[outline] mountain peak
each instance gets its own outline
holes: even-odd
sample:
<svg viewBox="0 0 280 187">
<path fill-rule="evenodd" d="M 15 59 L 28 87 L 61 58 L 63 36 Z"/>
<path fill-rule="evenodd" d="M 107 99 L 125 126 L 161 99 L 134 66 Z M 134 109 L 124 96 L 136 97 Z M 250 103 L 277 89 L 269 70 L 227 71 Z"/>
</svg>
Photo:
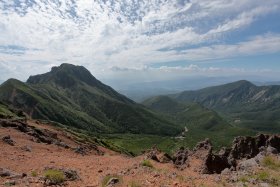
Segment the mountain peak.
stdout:
<svg viewBox="0 0 280 187">
<path fill-rule="evenodd" d="M 63 87 L 63 88 L 70 87 L 77 85 L 79 83 L 85 83 L 90 85 L 94 85 L 99 83 L 99 82 L 85 67 L 81 66 L 75 66 L 77 65 L 63 63 L 60 66 L 52 67 L 51 71 L 47 73 L 39 75 L 32 76 L 31 75 L 27 81 L 27 83 L 34 84 L 54 84 Z"/>
<path fill-rule="evenodd" d="M 249 81 L 245 80 L 240 80 L 232 83 L 234 84 L 247 85 L 254 86 L 254 84 Z"/>
</svg>

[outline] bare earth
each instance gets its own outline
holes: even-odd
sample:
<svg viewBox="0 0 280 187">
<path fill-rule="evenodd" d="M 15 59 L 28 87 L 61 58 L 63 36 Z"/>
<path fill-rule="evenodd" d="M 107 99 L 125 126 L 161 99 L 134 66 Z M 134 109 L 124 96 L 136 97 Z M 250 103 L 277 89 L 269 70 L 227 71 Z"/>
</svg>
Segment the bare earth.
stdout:
<svg viewBox="0 0 280 187">
<path fill-rule="evenodd" d="M 36 121 L 30 120 L 27 123 L 29 129 L 36 129 L 42 132 L 46 132 L 51 135 L 55 133 L 55 139 L 68 145 L 71 148 L 66 148 L 60 145 L 43 143 L 37 140 L 35 135 L 14 127 L 0 127 L 0 186 L 45 186 L 49 185 L 44 178 L 45 174 L 46 168 L 52 168 L 60 170 L 73 170 L 77 172 L 79 179 L 64 182 L 61 186 L 88 187 L 111 186 L 104 182 L 107 176 L 116 176 L 120 180 L 112 186 L 123 187 L 180 187 L 207 186 L 211 187 L 224 186 L 243 186 L 244 182 L 248 186 L 266 186 L 269 184 L 257 182 L 261 180 L 266 181 L 268 180 L 277 186 L 280 182 L 278 178 L 279 171 L 276 167 L 271 173 L 275 177 L 271 179 L 270 173 L 267 177 L 268 179 L 259 178 L 252 181 L 245 178 L 243 182 L 236 178 L 237 175 L 233 176 L 232 173 L 226 174 L 201 174 L 200 169 L 203 161 L 199 159 L 200 155 L 207 154 L 202 152 L 196 152 L 197 156 L 188 157 L 188 166 L 183 169 L 177 169 L 173 163 L 161 163 L 151 160 L 149 160 L 153 167 L 142 166 L 145 155 L 135 157 L 131 157 L 114 152 L 103 147 L 93 147 L 87 151 L 85 155 L 79 152 L 77 153 L 75 148 L 83 146 L 83 143 L 77 140 L 76 136 L 59 128 L 50 125 L 42 124 Z M 7 136 L 14 141 L 14 145 L 5 142 L 2 138 Z M 10 171 L 14 175 L 6 176 L 2 175 L 4 170 Z M 253 171 L 261 171 L 264 169 L 258 166 Z M 274 166 L 280 167 L 280 164 Z"/>
<path fill-rule="evenodd" d="M 121 182 L 117 186 L 131 186 L 133 183 L 141 186 L 180 186 L 184 187 L 191 186 L 199 186 L 204 184 L 208 186 L 218 186 L 214 181 L 215 175 L 202 175 L 194 171 L 196 166 L 200 164 L 195 160 L 191 161 L 190 167 L 182 171 L 174 167 L 174 164 L 164 164 L 151 161 L 154 167 L 152 168 L 141 166 L 141 162 L 144 160 L 144 156 L 140 156 L 132 158 L 127 156 L 116 153 L 101 147 L 97 147 L 104 152 L 104 155 L 99 155 L 93 152 L 86 155 L 77 154 L 73 150 L 63 148 L 53 144 L 37 143 L 32 141 L 32 137 L 13 128 L 4 128 L 0 127 L 0 138 L 9 135 L 16 142 L 14 147 L 0 140 L 0 167 L 5 168 L 14 172 L 27 174 L 27 177 L 21 178 L 16 180 L 16 186 L 44 186 L 42 180 L 40 180 L 46 167 L 73 169 L 77 171 L 80 178 L 79 180 L 66 182 L 65 185 L 70 186 L 82 186 L 93 187 L 102 186 L 102 182 L 105 176 L 110 175 L 115 175 L 120 176 Z M 58 138 L 62 140 L 72 147 L 79 146 L 71 135 L 66 133 L 51 126 L 37 124 L 33 121 L 29 121 L 28 124 L 41 129 L 47 129 L 58 134 Z M 4 184 L 13 179 L 7 178 L 0 178 L 0 184 Z M 28 145 L 31 149 L 31 153 L 21 148 Z M 38 176 L 34 177 L 30 174 L 35 171 Z"/>
</svg>

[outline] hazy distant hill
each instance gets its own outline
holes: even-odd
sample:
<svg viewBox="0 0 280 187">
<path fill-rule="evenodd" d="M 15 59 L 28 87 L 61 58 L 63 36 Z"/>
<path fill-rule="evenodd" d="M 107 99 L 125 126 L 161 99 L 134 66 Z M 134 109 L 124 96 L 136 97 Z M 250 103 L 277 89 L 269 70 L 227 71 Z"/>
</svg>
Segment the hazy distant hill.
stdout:
<svg viewBox="0 0 280 187">
<path fill-rule="evenodd" d="M 32 76 L 24 83 L 14 79 L 9 79 L 0 86 L 0 101 L 13 107 L 21 109 L 33 118 L 42 119 L 46 119 L 59 122 L 66 125 L 91 131 L 91 132 L 114 133 L 123 133 L 123 132 L 168 135 L 174 135 L 181 131 L 181 128 L 168 121 L 163 119 L 149 110 L 118 93 L 110 87 L 97 80 L 88 70 L 81 66 L 76 66 L 69 64 L 62 64 L 61 66 L 52 68 L 50 72 L 40 75 Z"/>
</svg>

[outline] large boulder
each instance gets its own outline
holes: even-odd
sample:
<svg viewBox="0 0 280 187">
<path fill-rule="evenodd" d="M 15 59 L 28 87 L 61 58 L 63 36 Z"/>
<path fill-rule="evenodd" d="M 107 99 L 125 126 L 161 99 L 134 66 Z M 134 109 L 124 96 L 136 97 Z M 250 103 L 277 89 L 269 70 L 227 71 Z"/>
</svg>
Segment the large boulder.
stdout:
<svg viewBox="0 0 280 187">
<path fill-rule="evenodd" d="M 257 143 L 256 138 L 252 137 L 243 137 L 239 136 L 234 139 L 233 144 L 231 150 L 230 157 L 235 158 L 233 159 L 238 159 L 245 158 L 249 159 L 255 156 L 259 153 L 259 148 Z"/>
<path fill-rule="evenodd" d="M 280 152 L 280 136 L 274 135 L 273 135 L 269 137 L 266 144 L 268 145 L 266 146 L 270 146 L 276 149 L 277 149 L 278 152 Z"/>
<path fill-rule="evenodd" d="M 224 169 L 229 168 L 232 166 L 229 162 L 228 160 L 228 156 L 230 153 L 231 149 L 223 148 L 219 151 L 219 154 L 215 154 L 211 151 L 213 150 L 212 145 L 209 139 L 207 139 L 203 141 L 198 143 L 194 149 L 194 153 L 193 155 L 197 158 L 202 160 L 203 161 L 203 165 L 201 166 L 201 170 L 200 170 L 202 174 L 208 174 L 221 173 Z"/>
<path fill-rule="evenodd" d="M 188 164 L 186 163 L 188 158 L 189 150 L 184 148 L 185 147 L 181 147 L 179 150 L 179 151 L 176 152 L 173 157 L 173 162 L 177 168 L 182 168 L 182 169 Z"/>
<path fill-rule="evenodd" d="M 216 173 L 220 174 L 224 169 L 232 167 L 231 166 L 231 165 L 228 161 L 227 157 L 213 154 L 211 152 L 211 155 L 210 153 L 205 161 L 205 166 L 203 171 L 201 172 L 207 174 L 212 174 Z"/>
</svg>

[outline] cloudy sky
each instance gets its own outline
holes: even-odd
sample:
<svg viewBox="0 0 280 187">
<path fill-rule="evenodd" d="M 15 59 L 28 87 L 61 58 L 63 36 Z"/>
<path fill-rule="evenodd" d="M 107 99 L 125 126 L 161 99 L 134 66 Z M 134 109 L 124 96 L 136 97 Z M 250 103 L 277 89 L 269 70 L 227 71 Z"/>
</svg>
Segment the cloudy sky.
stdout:
<svg viewBox="0 0 280 187">
<path fill-rule="evenodd" d="M 145 81 L 163 79 L 172 79 L 187 76 L 217 76 L 244 75 L 261 76 L 268 80 L 280 80 L 280 0 L 149 0 L 0 0 L 0 81 L 12 77 L 25 81 L 28 76 L 48 71 L 51 67 L 64 63 L 71 63 L 87 67 L 99 79 L 118 79 L 125 78 L 129 80 Z"/>
</svg>

